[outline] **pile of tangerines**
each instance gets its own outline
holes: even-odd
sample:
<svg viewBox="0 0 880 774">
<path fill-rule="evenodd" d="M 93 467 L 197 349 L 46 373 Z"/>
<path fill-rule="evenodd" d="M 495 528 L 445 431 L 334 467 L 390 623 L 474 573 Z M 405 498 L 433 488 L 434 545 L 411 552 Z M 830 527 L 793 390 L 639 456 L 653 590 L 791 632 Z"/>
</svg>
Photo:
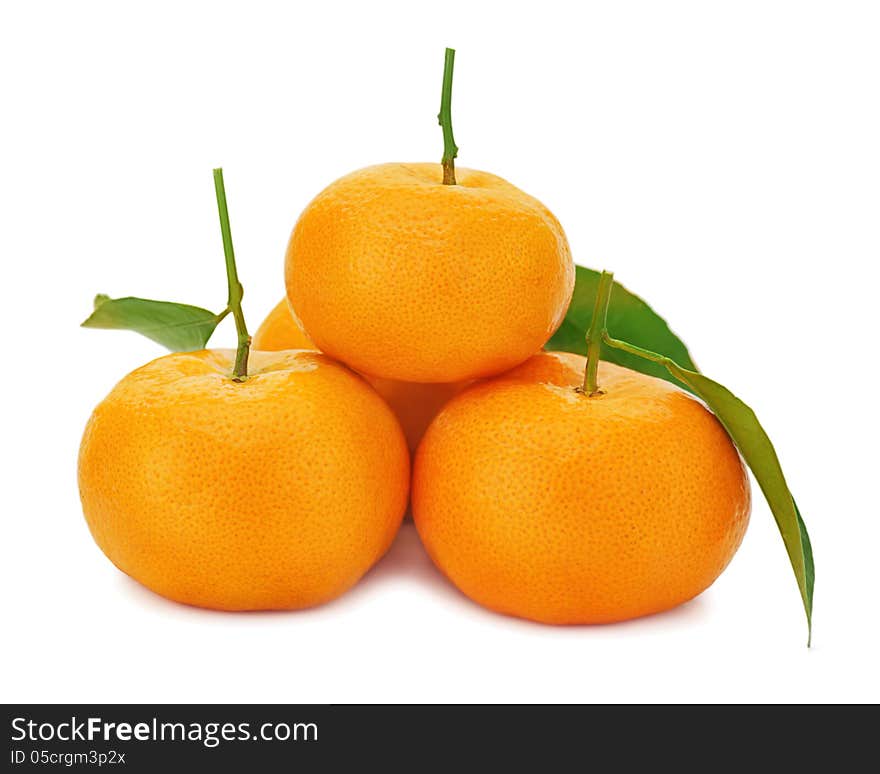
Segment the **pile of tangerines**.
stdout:
<svg viewBox="0 0 880 774">
<path fill-rule="evenodd" d="M 454 166 L 450 126 L 443 163 L 383 164 L 350 173 L 318 194 L 297 219 L 285 256 L 285 296 L 250 340 L 245 324 L 221 177 L 215 170 L 230 288 L 229 307 L 240 333 L 237 350 L 204 349 L 167 354 L 127 375 L 95 409 L 85 431 L 78 465 L 82 507 L 95 541 L 117 567 L 155 592 L 178 602 L 220 610 L 300 609 L 330 601 L 352 587 L 387 552 L 409 508 L 429 557 L 465 595 L 492 610 L 549 624 L 615 622 L 668 609 L 700 594 L 721 574 L 744 537 L 750 510 L 750 488 L 742 461 L 724 426 L 697 398 L 672 383 L 590 357 L 542 349 L 563 320 L 572 294 L 576 271 L 562 226 L 542 203 L 495 175 Z"/>
</svg>

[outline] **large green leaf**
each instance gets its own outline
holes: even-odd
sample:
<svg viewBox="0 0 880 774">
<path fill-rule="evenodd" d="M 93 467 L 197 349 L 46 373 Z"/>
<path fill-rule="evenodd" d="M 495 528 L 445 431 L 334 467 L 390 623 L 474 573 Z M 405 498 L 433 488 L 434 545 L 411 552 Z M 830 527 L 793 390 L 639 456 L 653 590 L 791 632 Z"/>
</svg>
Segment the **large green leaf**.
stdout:
<svg viewBox="0 0 880 774">
<path fill-rule="evenodd" d="M 814 576 L 813 555 L 808 533 L 786 481 L 774 448 L 753 410 L 724 386 L 697 372 L 683 367 L 670 358 L 610 337 L 606 333 L 604 340 L 610 347 L 653 362 L 666 369 L 706 403 L 728 432 L 757 481 L 768 503 L 781 535 L 796 578 L 806 614 L 809 633 L 811 628 Z"/>
<path fill-rule="evenodd" d="M 183 304 L 130 297 L 112 299 L 105 295 L 97 295 L 94 301 L 94 310 L 90 317 L 83 322 L 81 326 L 91 328 L 132 330 L 149 338 L 172 351 L 191 351 L 203 349 L 214 330 L 226 313 L 218 315 L 206 309 Z"/>
<path fill-rule="evenodd" d="M 671 331 L 667 323 L 642 299 L 615 281 L 611 294 L 607 318 L 608 328 L 621 338 L 638 346 L 668 357 L 690 369 L 697 370 L 684 343 Z M 545 349 L 586 354 L 586 333 L 590 323 L 599 283 L 600 272 L 577 265 L 575 286 L 572 300 L 562 325 L 546 345 Z M 688 389 L 687 385 L 673 376 L 663 366 L 632 354 L 614 349 L 603 343 L 600 358 L 671 382 Z"/>
</svg>

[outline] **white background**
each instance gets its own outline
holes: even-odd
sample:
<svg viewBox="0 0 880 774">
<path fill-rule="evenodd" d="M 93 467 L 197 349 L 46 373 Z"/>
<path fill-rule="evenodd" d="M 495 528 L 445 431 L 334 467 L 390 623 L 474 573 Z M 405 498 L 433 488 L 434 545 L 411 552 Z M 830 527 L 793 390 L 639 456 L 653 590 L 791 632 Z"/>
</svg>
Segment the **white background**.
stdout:
<svg viewBox="0 0 880 774">
<path fill-rule="evenodd" d="M 3 473 L 0 561 L 3 594 L 2 699 L 8 701 L 852 701 L 880 699 L 876 566 L 880 525 L 877 492 L 877 263 L 880 256 L 880 26 L 876 4 L 847 2 L 533 3 L 153 3 L 4 3 L 0 19 L 0 203 Z M 817 568 L 814 645 L 810 651 L 796 587 L 770 513 L 758 496 L 744 544 L 727 572 L 701 598 L 670 613 L 618 626 L 550 628 L 495 616 L 463 599 L 430 565 L 409 525 L 388 555 L 350 594 L 325 607 L 302 613 L 220 615 L 167 603 L 118 573 L 93 544 L 81 515 L 74 475 L 80 434 L 91 409 L 125 373 L 162 352 L 134 334 L 81 330 L 94 293 L 135 294 L 221 308 L 226 285 L 210 169 L 223 164 L 251 330 L 282 294 L 282 256 L 295 217 L 312 196 L 336 177 L 368 163 L 440 159 L 441 135 L 436 118 L 444 45 L 458 48 L 453 109 L 460 164 L 495 171 L 541 199 L 561 218 L 578 263 L 609 270 L 669 319 L 705 371 L 752 403 L 775 443 L 813 537 Z M 232 346 L 234 333 L 225 322 L 212 343 Z"/>
</svg>

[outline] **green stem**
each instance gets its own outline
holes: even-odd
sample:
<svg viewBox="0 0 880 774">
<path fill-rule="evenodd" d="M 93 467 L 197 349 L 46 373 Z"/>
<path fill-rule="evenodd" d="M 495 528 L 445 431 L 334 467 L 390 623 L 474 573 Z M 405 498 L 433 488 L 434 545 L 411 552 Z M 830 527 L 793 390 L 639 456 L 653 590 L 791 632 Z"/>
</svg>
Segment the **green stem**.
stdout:
<svg viewBox="0 0 880 774">
<path fill-rule="evenodd" d="M 438 120 L 442 128 L 444 141 L 444 153 L 442 158 L 443 174 L 443 185 L 456 185 L 454 162 L 458 152 L 453 135 L 451 113 L 451 98 L 455 50 L 450 48 L 445 48 L 445 60 L 441 98 L 441 105 Z"/>
<path fill-rule="evenodd" d="M 586 335 L 587 349 L 587 361 L 584 381 L 581 391 L 588 396 L 592 397 L 603 394 L 597 383 L 597 377 L 601 346 L 605 331 L 607 314 L 613 282 L 613 273 L 603 271 L 600 278 L 590 324 Z"/>
<path fill-rule="evenodd" d="M 235 321 L 238 340 L 237 352 L 232 374 L 233 381 L 244 382 L 247 378 L 247 368 L 251 339 L 248 333 L 241 305 L 243 289 L 238 277 L 233 247 L 222 168 L 213 169 L 213 174 L 225 257 L 228 286 L 228 297 L 227 310 L 231 312 Z"/>
<path fill-rule="evenodd" d="M 669 364 L 676 365 L 670 358 L 650 351 L 624 341 L 612 338 L 605 330 L 602 334 L 602 339 L 607 345 L 611 347 L 665 366 Z"/>
</svg>

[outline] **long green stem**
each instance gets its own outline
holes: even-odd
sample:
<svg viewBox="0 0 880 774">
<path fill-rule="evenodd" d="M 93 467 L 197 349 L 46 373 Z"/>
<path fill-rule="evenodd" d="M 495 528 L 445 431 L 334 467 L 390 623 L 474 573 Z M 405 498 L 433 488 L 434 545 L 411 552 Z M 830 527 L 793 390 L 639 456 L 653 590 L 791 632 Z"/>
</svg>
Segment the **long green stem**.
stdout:
<svg viewBox="0 0 880 774">
<path fill-rule="evenodd" d="M 613 273 L 603 271 L 600 278 L 590 324 L 586 335 L 587 349 L 587 361 L 584 381 L 581 391 L 588 396 L 592 397 L 603 393 L 597 382 L 597 377 L 601 346 L 606 325 L 607 314 L 613 282 Z"/>
<path fill-rule="evenodd" d="M 676 365 L 670 358 L 650 351 L 624 341 L 612 338 L 605 330 L 602 334 L 602 339 L 608 346 L 648 360 L 664 366 L 671 363 Z"/>
<path fill-rule="evenodd" d="M 238 338 L 237 352 L 232 374 L 233 380 L 241 382 L 247 380 L 247 369 L 251 338 L 248 333 L 241 305 L 243 289 L 238 277 L 233 247 L 222 168 L 213 169 L 213 174 L 225 257 L 228 286 L 228 298 L 227 309 L 233 314 Z"/>
<path fill-rule="evenodd" d="M 441 98 L 441 105 L 438 120 L 442 128 L 444 141 L 444 153 L 442 158 L 443 174 L 443 184 L 448 185 L 456 185 L 454 162 L 458 152 L 453 135 L 451 113 L 451 98 L 455 50 L 447 47 L 445 53 L 445 60 Z"/>
</svg>

